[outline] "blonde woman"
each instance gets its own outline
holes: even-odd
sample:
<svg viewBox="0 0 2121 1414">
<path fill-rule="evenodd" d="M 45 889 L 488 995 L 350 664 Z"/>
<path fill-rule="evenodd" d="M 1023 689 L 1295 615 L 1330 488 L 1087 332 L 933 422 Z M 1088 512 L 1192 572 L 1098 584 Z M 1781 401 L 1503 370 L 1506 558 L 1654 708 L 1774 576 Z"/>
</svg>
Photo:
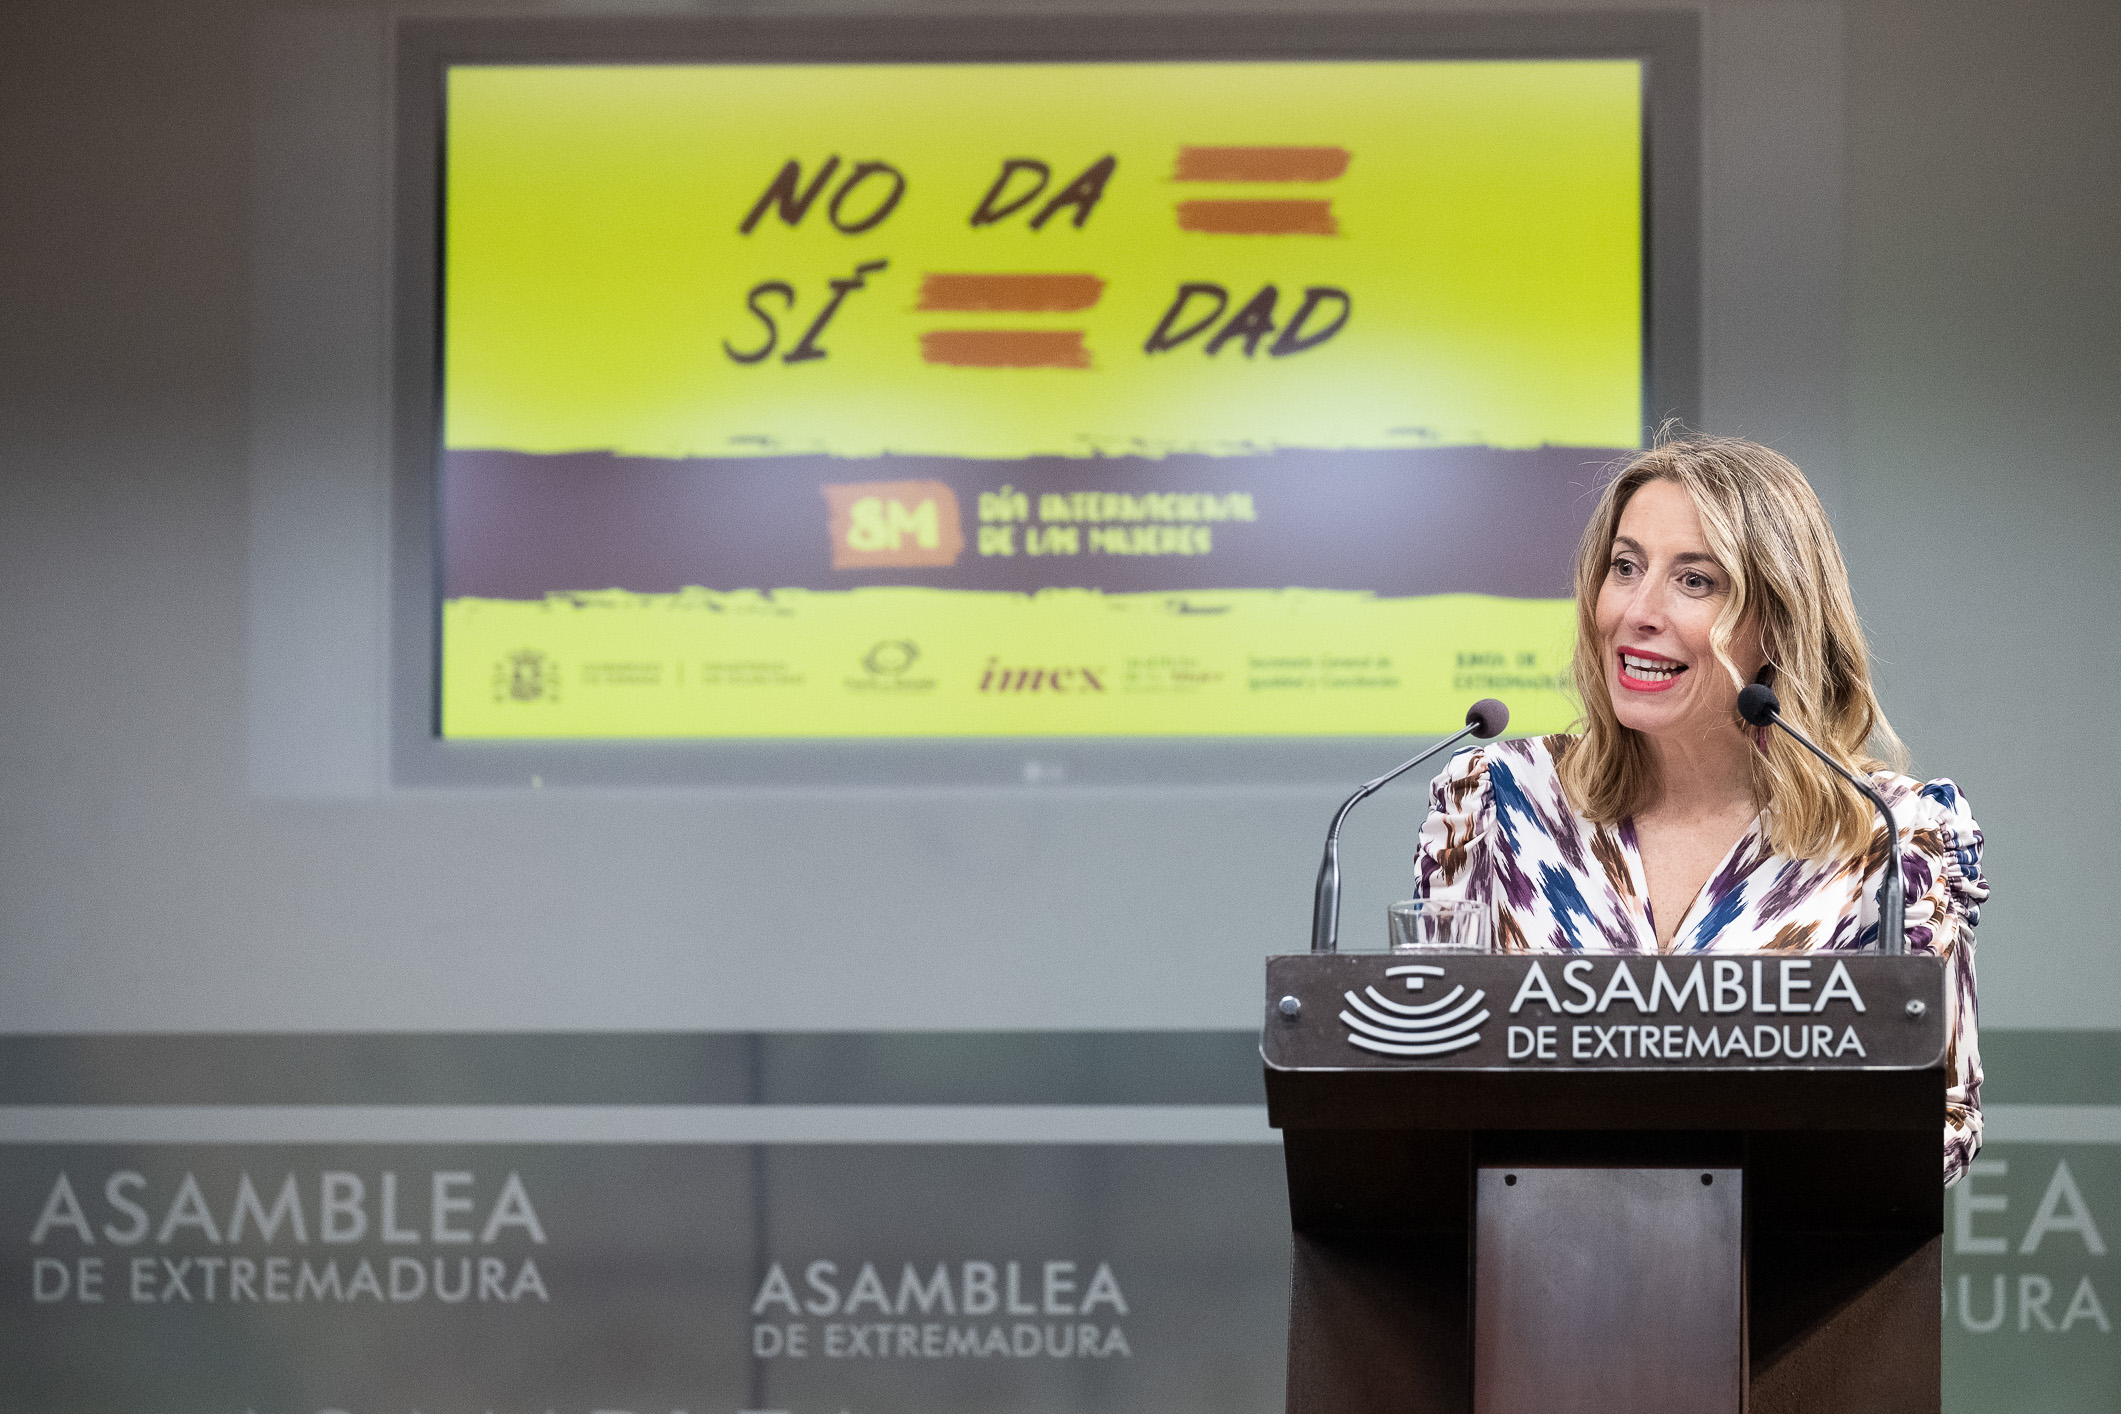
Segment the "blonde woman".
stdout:
<svg viewBox="0 0 2121 1414">
<path fill-rule="evenodd" d="M 1508 951 L 1637 953 L 1857 950 L 1875 946 L 1887 841 L 1873 807 L 1786 737 L 1748 728 L 1735 712 L 1739 690 L 1757 679 L 1775 687 L 1784 717 L 1852 770 L 1868 774 L 1892 808 L 1903 848 L 1907 951 L 1946 957 L 1949 1048 L 1944 1182 L 1957 1179 L 1981 1144 L 1972 929 L 1988 890 L 1978 867 L 1983 836 L 1951 780 L 1919 782 L 1889 768 L 1906 760 L 1869 684 L 1868 654 L 1840 553 L 1816 496 L 1795 465 L 1770 449 L 1738 439 L 1697 436 L 1666 441 L 1635 459 L 1606 487 L 1577 554 L 1575 684 L 1585 710 L 1580 733 L 1495 743 L 1459 754 L 1435 782 L 1420 844 L 1418 895 L 1493 901 L 1499 945 Z"/>
</svg>

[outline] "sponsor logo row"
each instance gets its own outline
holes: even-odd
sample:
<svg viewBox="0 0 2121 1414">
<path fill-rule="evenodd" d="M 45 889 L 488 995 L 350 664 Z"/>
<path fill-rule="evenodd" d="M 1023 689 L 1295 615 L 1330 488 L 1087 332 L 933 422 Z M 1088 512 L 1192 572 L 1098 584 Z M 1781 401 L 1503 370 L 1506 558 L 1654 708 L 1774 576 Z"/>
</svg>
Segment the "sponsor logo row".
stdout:
<svg viewBox="0 0 2121 1414">
<path fill-rule="evenodd" d="M 988 698 L 1099 697 L 1115 693 L 1193 692 L 1233 680 L 1250 691 L 1397 689 L 1403 682 L 1389 656 L 1326 657 L 1256 657 L 1231 670 L 1185 655 L 1149 655 L 1108 662 L 1032 661 L 994 651 L 958 677 L 958 683 Z M 596 661 L 568 665 L 543 649 L 524 646 L 494 661 L 490 676 L 491 697 L 496 704 L 558 705 L 576 688 L 669 690 L 805 686 L 806 674 L 786 660 L 698 661 Z M 943 687 L 943 680 L 927 670 L 920 644 L 910 639 L 882 639 L 861 654 L 841 683 L 846 690 L 868 693 L 928 693 Z"/>
</svg>

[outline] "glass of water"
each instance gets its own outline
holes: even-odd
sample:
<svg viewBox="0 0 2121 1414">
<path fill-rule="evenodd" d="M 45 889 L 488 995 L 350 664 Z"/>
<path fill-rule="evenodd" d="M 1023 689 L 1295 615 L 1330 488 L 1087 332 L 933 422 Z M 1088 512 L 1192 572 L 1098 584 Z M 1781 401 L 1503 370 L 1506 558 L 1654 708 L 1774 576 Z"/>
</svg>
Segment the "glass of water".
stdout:
<svg viewBox="0 0 2121 1414">
<path fill-rule="evenodd" d="M 1460 899 L 1421 898 L 1395 902 L 1388 907 L 1388 921 L 1391 949 L 1396 952 L 1487 952 L 1493 950 L 1490 908 L 1486 903 Z"/>
</svg>

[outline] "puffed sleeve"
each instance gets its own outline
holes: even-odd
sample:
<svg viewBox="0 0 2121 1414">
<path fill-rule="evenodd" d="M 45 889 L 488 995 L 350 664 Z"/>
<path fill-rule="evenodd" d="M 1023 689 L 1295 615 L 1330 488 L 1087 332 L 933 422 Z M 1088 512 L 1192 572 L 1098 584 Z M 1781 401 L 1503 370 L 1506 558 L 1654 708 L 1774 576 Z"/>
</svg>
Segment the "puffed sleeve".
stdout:
<svg viewBox="0 0 2121 1414">
<path fill-rule="evenodd" d="M 1487 766 L 1487 747 L 1460 751 L 1430 785 L 1430 810 L 1420 834 L 1415 897 L 1483 899 L 1487 890 L 1487 854 L 1494 827 L 1494 807 Z"/>
<path fill-rule="evenodd" d="M 1947 1185 L 1960 1177 L 1981 1146 L 1983 1123 L 1980 1108 L 1981 1073 L 1973 932 L 1990 889 L 1979 867 L 1983 835 L 1955 783 L 1941 778 L 1920 787 L 1909 805 L 1902 860 L 1906 902 L 1905 925 L 1908 952 L 1942 956 L 1946 960 L 1947 1078 L 1944 1178 Z"/>
</svg>

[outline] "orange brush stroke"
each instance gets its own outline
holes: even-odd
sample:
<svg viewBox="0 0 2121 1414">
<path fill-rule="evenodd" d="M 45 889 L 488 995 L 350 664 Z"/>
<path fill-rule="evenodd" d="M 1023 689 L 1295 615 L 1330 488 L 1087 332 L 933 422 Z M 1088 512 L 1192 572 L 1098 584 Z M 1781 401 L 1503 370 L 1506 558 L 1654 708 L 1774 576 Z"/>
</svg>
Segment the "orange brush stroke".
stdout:
<svg viewBox="0 0 2121 1414">
<path fill-rule="evenodd" d="M 1347 149 L 1329 146 L 1181 146 L 1173 176 L 1175 181 L 1236 182 L 1320 182 L 1334 180 L 1345 173 L 1352 155 Z"/>
<path fill-rule="evenodd" d="M 960 367 L 1029 368 L 1037 367 L 1090 368 L 1091 362 L 1082 330 L 944 330 L 921 333 L 922 357 L 926 363 Z"/>
<path fill-rule="evenodd" d="M 1099 301 L 1106 282 L 1093 274 L 969 274 L 931 273 L 924 276 L 917 308 L 921 310 L 1034 312 L 1077 311 L 1090 308 Z"/>
<path fill-rule="evenodd" d="M 1295 234 L 1333 236 L 1340 232 L 1329 201 L 1271 200 L 1194 200 L 1177 203 L 1178 226 L 1185 231 L 1219 234 L 1268 235 Z"/>
</svg>

